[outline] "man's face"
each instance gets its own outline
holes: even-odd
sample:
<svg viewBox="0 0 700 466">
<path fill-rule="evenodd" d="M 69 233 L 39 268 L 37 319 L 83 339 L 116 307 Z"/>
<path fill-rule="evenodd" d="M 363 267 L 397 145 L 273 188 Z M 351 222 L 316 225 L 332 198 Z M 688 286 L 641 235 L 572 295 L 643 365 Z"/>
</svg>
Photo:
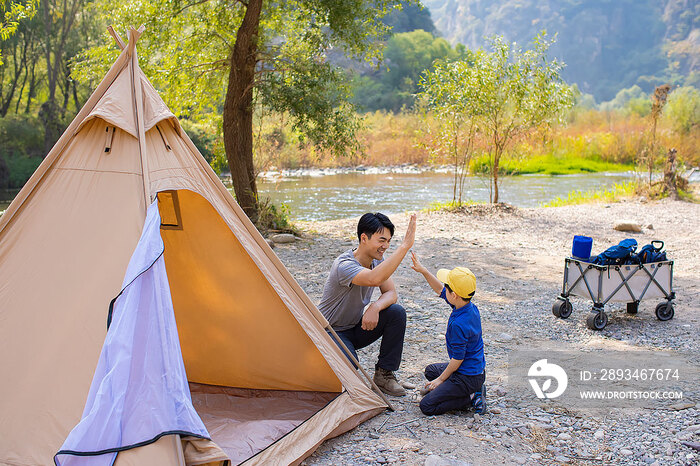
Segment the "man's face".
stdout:
<svg viewBox="0 0 700 466">
<path fill-rule="evenodd" d="M 362 243 L 365 249 L 372 258 L 377 260 L 381 260 L 386 250 L 389 248 L 391 240 L 391 235 L 388 229 L 384 227 L 380 231 L 373 234 L 368 238 L 366 234 L 362 233 Z"/>
</svg>

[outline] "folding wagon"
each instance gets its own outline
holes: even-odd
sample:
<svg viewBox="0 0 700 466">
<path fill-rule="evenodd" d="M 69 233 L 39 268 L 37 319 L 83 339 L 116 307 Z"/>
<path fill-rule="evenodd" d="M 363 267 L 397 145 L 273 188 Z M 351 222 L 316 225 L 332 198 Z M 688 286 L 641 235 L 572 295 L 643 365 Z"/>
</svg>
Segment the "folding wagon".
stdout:
<svg viewBox="0 0 700 466">
<path fill-rule="evenodd" d="M 601 331 L 607 325 L 608 319 L 603 307 L 610 302 L 627 302 L 627 313 L 637 314 L 639 302 L 644 299 L 661 298 L 667 300 L 658 304 L 655 309 L 656 317 L 662 321 L 671 320 L 674 315 L 673 301 L 676 297 L 672 289 L 673 273 L 673 261 L 618 265 L 599 265 L 566 257 L 562 292 L 552 307 L 553 314 L 557 317 L 565 319 L 571 315 L 573 309 L 569 296 L 579 296 L 593 301 L 593 307 L 586 320 L 588 328 Z"/>
</svg>

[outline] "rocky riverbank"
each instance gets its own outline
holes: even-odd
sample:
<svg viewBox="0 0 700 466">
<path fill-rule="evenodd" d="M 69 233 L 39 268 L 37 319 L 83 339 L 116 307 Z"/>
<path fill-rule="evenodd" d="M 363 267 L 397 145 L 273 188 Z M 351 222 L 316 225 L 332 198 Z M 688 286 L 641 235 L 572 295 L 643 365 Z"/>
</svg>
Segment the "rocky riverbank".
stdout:
<svg viewBox="0 0 700 466">
<path fill-rule="evenodd" d="M 672 356 L 696 371 L 700 364 L 700 205 L 674 201 L 644 202 L 637 200 L 605 205 L 585 205 L 554 208 L 517 209 L 510 207 L 473 206 L 460 213 L 420 213 L 414 250 L 430 270 L 464 264 L 473 270 L 479 283 L 475 301 L 481 310 L 486 350 L 490 413 L 480 416 L 468 411 L 427 418 L 419 412 L 417 388 L 402 398 L 391 398 L 397 411 L 380 415 L 350 432 L 324 443 L 305 464 L 418 464 L 422 465 L 509 464 L 628 464 L 673 465 L 699 464 L 700 453 L 683 443 L 700 444 L 700 395 L 697 378 L 681 400 L 625 408 L 599 409 L 573 408 L 539 400 L 515 390 L 508 380 L 509 353 L 526 349 L 543 350 L 551 349 L 599 353 L 602 360 L 609 351 L 653 352 Z M 604 331 L 590 331 L 584 322 L 592 303 L 575 298 L 573 315 L 566 320 L 553 317 L 551 307 L 562 288 L 563 260 L 570 252 L 574 234 L 593 236 L 595 254 L 629 236 L 643 245 L 656 238 L 665 241 L 669 257 L 674 260 L 675 319 L 662 323 L 653 316 L 657 300 L 642 301 L 637 315 L 627 314 L 623 303 L 605 306 L 610 319 Z M 429 363 L 446 360 L 443 336 L 448 314 L 444 304 L 434 297 L 420 276 L 410 269 L 408 257 L 394 276 L 401 302 L 408 312 L 408 326 L 400 378 L 419 387 L 423 384 L 422 369 Z M 315 303 L 319 301 L 329 267 L 336 256 L 355 244 L 356 218 L 335 221 L 303 223 L 304 239 L 274 249 Z M 369 372 L 379 351 L 377 343 L 359 352 L 362 364 Z M 624 218 L 643 226 L 643 233 L 633 234 L 616 231 L 612 227 Z M 398 242 L 407 224 L 408 215 L 394 216 Z"/>
</svg>

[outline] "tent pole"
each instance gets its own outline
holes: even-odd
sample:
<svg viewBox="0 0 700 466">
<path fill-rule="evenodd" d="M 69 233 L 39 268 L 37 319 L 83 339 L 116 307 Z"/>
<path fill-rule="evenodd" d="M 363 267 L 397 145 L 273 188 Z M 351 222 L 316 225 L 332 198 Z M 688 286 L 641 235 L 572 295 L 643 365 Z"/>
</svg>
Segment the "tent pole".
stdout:
<svg viewBox="0 0 700 466">
<path fill-rule="evenodd" d="M 143 31 L 144 25 L 137 30 L 131 29 L 129 34 L 130 42 L 134 41 L 131 72 L 133 94 L 135 101 L 135 107 L 139 148 L 142 172 L 143 187 L 146 210 L 151 203 L 150 188 L 150 180 L 145 138 L 145 128 L 143 106 L 143 98 L 138 63 L 137 53 L 135 43 Z"/>
<path fill-rule="evenodd" d="M 126 45 L 122 39 L 112 26 L 108 26 L 107 30 L 112 36 L 117 44 L 118 47 L 123 51 L 126 46 Z"/>
<path fill-rule="evenodd" d="M 373 388 L 380 396 L 383 400 L 388 406 L 391 411 L 395 411 L 392 405 L 381 390 L 372 379 L 368 375 L 359 363 L 359 362 L 355 357 L 349 350 L 345 344 L 340 338 L 330 324 L 328 324 L 325 329 L 331 333 L 336 341 L 336 343 L 340 345 L 343 351 L 352 362 L 354 364 L 357 366 Z"/>
</svg>

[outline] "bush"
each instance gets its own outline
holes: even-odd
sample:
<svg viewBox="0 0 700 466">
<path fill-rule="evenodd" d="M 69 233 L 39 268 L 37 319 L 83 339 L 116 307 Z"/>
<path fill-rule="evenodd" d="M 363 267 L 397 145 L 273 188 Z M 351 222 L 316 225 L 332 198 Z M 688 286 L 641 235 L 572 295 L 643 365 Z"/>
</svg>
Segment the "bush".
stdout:
<svg viewBox="0 0 700 466">
<path fill-rule="evenodd" d="M 25 116 L 12 115 L 4 118 L 0 118 L 0 155 L 7 155 L 13 154 L 31 157 L 43 157 L 44 132 L 43 127 L 37 118 Z"/>
<path fill-rule="evenodd" d="M 283 203 L 278 207 L 273 204 L 268 197 L 259 202 L 259 217 L 256 226 L 260 232 L 279 231 L 298 235 L 299 231 L 291 222 L 289 218 L 289 207 Z"/>
<path fill-rule="evenodd" d="M 9 182 L 9 168 L 4 158 L 0 156 L 0 189 L 7 189 Z"/>
<path fill-rule="evenodd" d="M 37 118 L 13 115 L 5 118 L 0 118 L 0 160 L 0 188 L 18 189 L 22 187 L 43 160 L 43 149 L 44 139 L 43 127 Z"/>
<path fill-rule="evenodd" d="M 212 149 L 216 142 L 217 138 L 216 134 L 212 131 L 204 124 L 190 121 L 183 118 L 179 121 L 183 129 L 187 134 L 203 156 L 210 164 L 215 157 Z"/>
<path fill-rule="evenodd" d="M 6 160 L 9 173 L 9 182 L 6 188 L 13 189 L 21 189 L 41 163 L 43 159 L 40 157 L 30 157 L 19 155 L 11 155 Z"/>
</svg>

